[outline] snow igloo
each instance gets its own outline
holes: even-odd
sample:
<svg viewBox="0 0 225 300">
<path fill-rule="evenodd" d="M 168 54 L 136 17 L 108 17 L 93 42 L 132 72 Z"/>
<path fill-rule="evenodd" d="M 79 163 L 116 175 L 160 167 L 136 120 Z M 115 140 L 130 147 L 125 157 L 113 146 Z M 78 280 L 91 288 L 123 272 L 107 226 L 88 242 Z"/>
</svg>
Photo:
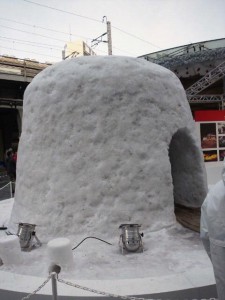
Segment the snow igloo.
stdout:
<svg viewBox="0 0 225 300">
<path fill-rule="evenodd" d="M 116 236 L 120 224 L 142 224 L 142 230 L 155 231 L 175 224 L 174 204 L 190 207 L 200 207 L 207 192 L 205 168 L 192 116 L 185 92 L 178 78 L 170 71 L 158 65 L 136 58 L 109 56 L 111 57 L 83 57 L 66 60 L 49 67 L 37 75 L 26 90 L 24 98 L 24 110 L 22 130 L 18 153 L 17 178 L 15 197 L 10 223 L 11 228 L 21 221 L 39 225 L 38 234 L 41 239 L 79 234 L 96 235 L 103 237 Z"/>
</svg>

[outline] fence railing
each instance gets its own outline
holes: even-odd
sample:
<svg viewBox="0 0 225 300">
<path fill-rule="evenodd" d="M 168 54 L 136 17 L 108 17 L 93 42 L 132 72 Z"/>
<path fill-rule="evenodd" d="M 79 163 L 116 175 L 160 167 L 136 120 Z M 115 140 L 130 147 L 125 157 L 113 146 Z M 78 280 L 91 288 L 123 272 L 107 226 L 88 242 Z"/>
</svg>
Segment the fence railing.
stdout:
<svg viewBox="0 0 225 300">
<path fill-rule="evenodd" d="M 0 201 L 3 200 L 10 199 L 8 198 L 13 198 L 14 196 L 15 186 L 15 182 L 9 181 L 11 182 L 1 182 L 0 191 Z"/>
</svg>

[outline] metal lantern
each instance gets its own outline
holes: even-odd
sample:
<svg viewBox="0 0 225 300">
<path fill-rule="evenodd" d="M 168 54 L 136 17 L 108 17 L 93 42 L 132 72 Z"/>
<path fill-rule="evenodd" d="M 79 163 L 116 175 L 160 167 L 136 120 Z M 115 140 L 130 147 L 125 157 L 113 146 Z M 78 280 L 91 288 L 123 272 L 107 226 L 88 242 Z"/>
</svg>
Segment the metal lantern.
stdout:
<svg viewBox="0 0 225 300">
<path fill-rule="evenodd" d="M 20 242 L 21 250 L 26 251 L 30 251 L 34 248 L 40 247 L 41 245 L 41 243 L 39 239 L 37 238 L 35 230 L 36 225 L 35 224 L 23 223 L 19 223 L 18 225 L 18 229 L 17 234 L 19 238 Z M 34 241 L 35 239 L 36 241 L 36 242 Z"/>
<path fill-rule="evenodd" d="M 142 240 L 143 234 L 142 232 L 140 235 L 139 231 L 139 228 L 142 226 L 138 224 L 121 224 L 119 227 L 119 229 L 121 229 L 120 239 L 119 243 L 121 250 L 122 254 L 130 252 L 144 252 Z"/>
</svg>

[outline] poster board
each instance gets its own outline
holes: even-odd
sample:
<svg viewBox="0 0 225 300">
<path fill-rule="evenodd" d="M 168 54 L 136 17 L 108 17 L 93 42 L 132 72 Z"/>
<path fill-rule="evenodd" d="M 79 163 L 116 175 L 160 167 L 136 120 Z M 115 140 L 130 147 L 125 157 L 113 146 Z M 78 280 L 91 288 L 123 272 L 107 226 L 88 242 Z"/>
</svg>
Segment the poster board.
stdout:
<svg viewBox="0 0 225 300">
<path fill-rule="evenodd" d="M 199 135 L 201 146 L 203 153 L 205 163 L 206 162 L 212 162 L 223 161 L 225 157 L 225 111 L 198 111 L 195 117 L 196 125 L 197 123 L 197 128 Z"/>
<path fill-rule="evenodd" d="M 218 161 L 223 161 L 225 157 L 225 122 L 214 122 L 216 123 L 211 122 L 209 123 L 205 122 L 201 122 L 200 125 L 200 131 L 201 147 L 203 152 L 204 160 L 205 162 Z"/>
</svg>

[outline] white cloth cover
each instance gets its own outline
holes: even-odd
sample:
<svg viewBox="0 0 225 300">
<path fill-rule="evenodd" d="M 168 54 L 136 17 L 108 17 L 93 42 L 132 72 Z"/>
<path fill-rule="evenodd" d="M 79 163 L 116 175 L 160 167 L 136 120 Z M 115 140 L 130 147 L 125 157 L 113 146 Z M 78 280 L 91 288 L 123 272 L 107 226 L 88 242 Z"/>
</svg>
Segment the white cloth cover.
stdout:
<svg viewBox="0 0 225 300">
<path fill-rule="evenodd" d="M 222 179 L 215 186 L 210 189 L 204 202 L 201 209 L 201 219 L 200 234 L 205 248 L 212 262 L 213 266 L 217 289 L 218 296 L 219 300 L 225 300 L 225 187 Z"/>
<path fill-rule="evenodd" d="M 215 186 L 210 189 L 205 200 L 202 205 L 201 212 L 201 237 L 204 239 L 208 239 L 215 244 L 219 246 L 225 247 L 225 187 L 221 179 Z"/>
<path fill-rule="evenodd" d="M 214 272 L 216 283 L 218 298 L 220 300 L 225 300 L 225 248 L 212 243 L 210 243 L 210 248 L 212 261 Z"/>
</svg>

